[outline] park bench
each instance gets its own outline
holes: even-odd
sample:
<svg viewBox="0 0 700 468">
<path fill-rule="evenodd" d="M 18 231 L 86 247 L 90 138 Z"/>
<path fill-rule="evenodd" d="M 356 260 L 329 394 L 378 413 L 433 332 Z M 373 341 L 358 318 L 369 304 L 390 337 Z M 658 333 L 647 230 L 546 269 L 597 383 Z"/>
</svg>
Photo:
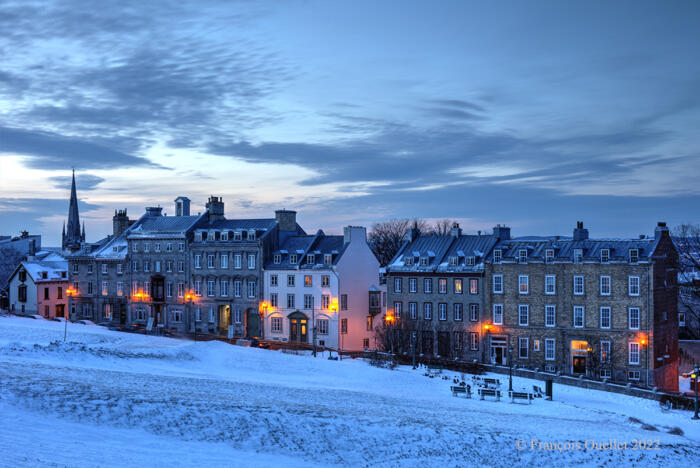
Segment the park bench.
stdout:
<svg viewBox="0 0 700 468">
<path fill-rule="evenodd" d="M 510 391 L 509 394 L 512 403 L 515 403 L 515 400 L 526 400 L 530 405 L 533 399 L 533 395 L 531 393 L 525 392 Z"/>
<path fill-rule="evenodd" d="M 489 378 L 486 378 L 482 379 L 482 382 L 485 387 L 489 387 L 498 388 L 500 387 L 500 381 L 497 379 Z"/>
<path fill-rule="evenodd" d="M 467 398 L 471 398 L 471 387 L 469 386 L 451 386 L 452 395 L 455 397 L 459 395 L 464 395 L 466 399 Z"/>
<path fill-rule="evenodd" d="M 478 391 L 479 396 L 480 394 L 481 400 L 484 400 L 486 396 L 492 397 L 496 398 L 496 401 L 500 401 L 501 394 L 500 390 L 493 389 L 487 388 L 479 388 Z"/>
</svg>

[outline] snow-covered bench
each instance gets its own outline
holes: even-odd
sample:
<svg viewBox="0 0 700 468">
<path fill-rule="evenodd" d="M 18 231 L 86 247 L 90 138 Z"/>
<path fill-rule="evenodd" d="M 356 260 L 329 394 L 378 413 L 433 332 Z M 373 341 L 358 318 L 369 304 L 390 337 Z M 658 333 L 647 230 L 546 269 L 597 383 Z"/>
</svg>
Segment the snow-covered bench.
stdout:
<svg viewBox="0 0 700 468">
<path fill-rule="evenodd" d="M 509 394 L 512 403 L 515 403 L 515 400 L 526 400 L 530 405 L 533 399 L 533 395 L 531 393 L 523 392 L 510 391 Z"/>
<path fill-rule="evenodd" d="M 451 386 L 452 395 L 455 397 L 461 394 L 465 395 L 465 398 L 471 398 L 471 387 L 467 385 L 468 386 Z"/>
<path fill-rule="evenodd" d="M 500 388 L 500 381 L 497 379 L 489 378 L 485 378 L 480 382 L 487 388 Z"/>
<path fill-rule="evenodd" d="M 501 394 L 500 390 L 485 388 L 479 388 L 478 391 L 479 396 L 480 394 L 481 400 L 484 400 L 486 396 L 492 397 L 496 398 L 496 401 L 500 401 Z"/>
</svg>

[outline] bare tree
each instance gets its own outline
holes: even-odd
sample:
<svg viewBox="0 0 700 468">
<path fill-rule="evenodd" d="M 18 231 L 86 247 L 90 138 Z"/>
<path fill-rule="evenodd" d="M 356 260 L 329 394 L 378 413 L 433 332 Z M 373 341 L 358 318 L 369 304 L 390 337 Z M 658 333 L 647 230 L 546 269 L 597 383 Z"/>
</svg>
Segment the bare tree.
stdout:
<svg viewBox="0 0 700 468">
<path fill-rule="evenodd" d="M 0 289 L 3 289 L 6 285 L 9 278 L 19 264 L 24 258 L 24 257 L 19 251 L 11 247 L 0 250 Z"/>
<path fill-rule="evenodd" d="M 691 339 L 700 339 L 700 225 L 684 224 L 675 228 L 673 234 L 674 240 L 678 253 L 679 287 L 679 312 L 685 313 L 685 326 L 682 330 L 680 338 Z"/>
<path fill-rule="evenodd" d="M 410 220 L 406 219 L 394 219 L 388 221 L 375 223 L 368 235 L 368 241 L 370 246 L 377 257 L 381 266 L 386 266 L 393 258 L 399 250 L 405 241 L 407 232 L 411 229 L 416 229 L 423 235 L 448 235 L 456 221 L 448 219 L 443 219 L 438 221 L 432 225 L 425 220 L 417 219 Z"/>
<path fill-rule="evenodd" d="M 429 233 L 437 235 L 448 235 L 453 226 L 457 222 L 449 219 L 443 219 L 435 222 L 435 224 L 429 228 Z"/>
</svg>

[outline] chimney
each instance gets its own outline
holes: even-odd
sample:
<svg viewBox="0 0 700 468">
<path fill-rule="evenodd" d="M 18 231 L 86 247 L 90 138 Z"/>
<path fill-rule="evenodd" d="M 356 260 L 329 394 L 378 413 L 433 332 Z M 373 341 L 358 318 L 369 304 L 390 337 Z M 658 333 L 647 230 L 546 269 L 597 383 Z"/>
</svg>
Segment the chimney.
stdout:
<svg viewBox="0 0 700 468">
<path fill-rule="evenodd" d="M 408 229 L 404 237 L 408 242 L 412 242 L 416 240 L 420 235 L 421 234 L 419 229 L 414 223 L 414 226 Z"/>
<path fill-rule="evenodd" d="M 220 219 L 224 219 L 224 203 L 221 197 L 210 196 L 208 202 L 206 203 L 206 207 L 209 218 L 210 223 Z"/>
<path fill-rule="evenodd" d="M 28 256 L 32 256 L 33 257 L 36 253 L 36 244 L 34 239 L 29 239 L 28 242 Z"/>
<path fill-rule="evenodd" d="M 25 230 L 21 232 L 21 238 L 23 239 L 28 238 L 29 234 L 28 231 Z"/>
<path fill-rule="evenodd" d="M 506 240 L 510 240 L 511 236 L 510 228 L 504 225 L 502 227 L 499 223 L 497 226 L 493 228 L 493 234 L 497 239 L 502 241 Z"/>
<path fill-rule="evenodd" d="M 344 245 L 348 245 L 352 242 L 367 242 L 366 235 L 366 228 L 359 226 L 348 226 L 344 228 Z"/>
<path fill-rule="evenodd" d="M 130 224 L 126 209 L 122 210 L 115 210 L 115 213 L 113 217 L 113 235 L 115 238 L 122 234 L 128 228 Z"/>
<path fill-rule="evenodd" d="M 162 216 L 162 207 L 146 207 L 146 215 L 148 216 L 157 217 Z"/>
<path fill-rule="evenodd" d="M 666 222 L 661 222 L 661 221 L 657 223 L 657 227 L 655 229 L 655 239 L 659 240 L 663 237 L 669 237 L 669 230 L 667 226 Z"/>
<path fill-rule="evenodd" d="M 457 222 L 453 223 L 452 227 L 450 231 L 450 235 L 453 237 L 458 238 L 462 233 L 462 231 Z"/>
<path fill-rule="evenodd" d="M 583 227 L 583 222 L 581 221 L 577 221 L 577 225 L 573 232 L 573 240 L 576 241 L 583 241 L 588 239 L 589 235 L 588 230 Z"/>
<path fill-rule="evenodd" d="M 190 216 L 190 199 L 184 196 L 180 196 L 174 200 L 175 204 L 175 216 Z"/>
<path fill-rule="evenodd" d="M 275 217 L 280 231 L 296 231 L 296 216 L 297 212 L 292 210 L 281 209 L 283 210 L 275 210 Z"/>
</svg>

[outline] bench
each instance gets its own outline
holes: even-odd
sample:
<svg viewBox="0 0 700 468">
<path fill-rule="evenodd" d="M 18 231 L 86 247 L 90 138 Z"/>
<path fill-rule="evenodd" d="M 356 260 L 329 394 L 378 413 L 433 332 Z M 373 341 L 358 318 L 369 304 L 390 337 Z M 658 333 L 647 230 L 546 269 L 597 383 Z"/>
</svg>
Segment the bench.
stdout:
<svg viewBox="0 0 700 468">
<path fill-rule="evenodd" d="M 450 386 L 451 389 L 453 397 L 455 397 L 459 395 L 464 395 L 466 399 L 467 398 L 471 398 L 471 387 L 469 386 Z"/>
<path fill-rule="evenodd" d="M 481 400 L 484 400 L 486 396 L 492 397 L 496 397 L 496 401 L 500 401 L 501 394 L 500 390 L 485 388 L 479 388 L 478 391 L 479 396 L 480 394 Z"/>
<path fill-rule="evenodd" d="M 531 394 L 532 393 L 511 391 L 509 395 L 511 399 L 511 403 L 515 403 L 515 400 L 526 400 L 530 405 L 533 399 L 533 395 Z"/>
<path fill-rule="evenodd" d="M 534 397 L 538 398 L 542 398 L 544 393 L 540 387 L 538 386 L 533 385 L 532 388 L 533 388 L 534 396 Z"/>
<path fill-rule="evenodd" d="M 485 387 L 489 388 L 491 387 L 496 388 L 500 388 L 500 381 L 496 379 L 488 378 L 483 378 L 481 382 Z"/>
</svg>

